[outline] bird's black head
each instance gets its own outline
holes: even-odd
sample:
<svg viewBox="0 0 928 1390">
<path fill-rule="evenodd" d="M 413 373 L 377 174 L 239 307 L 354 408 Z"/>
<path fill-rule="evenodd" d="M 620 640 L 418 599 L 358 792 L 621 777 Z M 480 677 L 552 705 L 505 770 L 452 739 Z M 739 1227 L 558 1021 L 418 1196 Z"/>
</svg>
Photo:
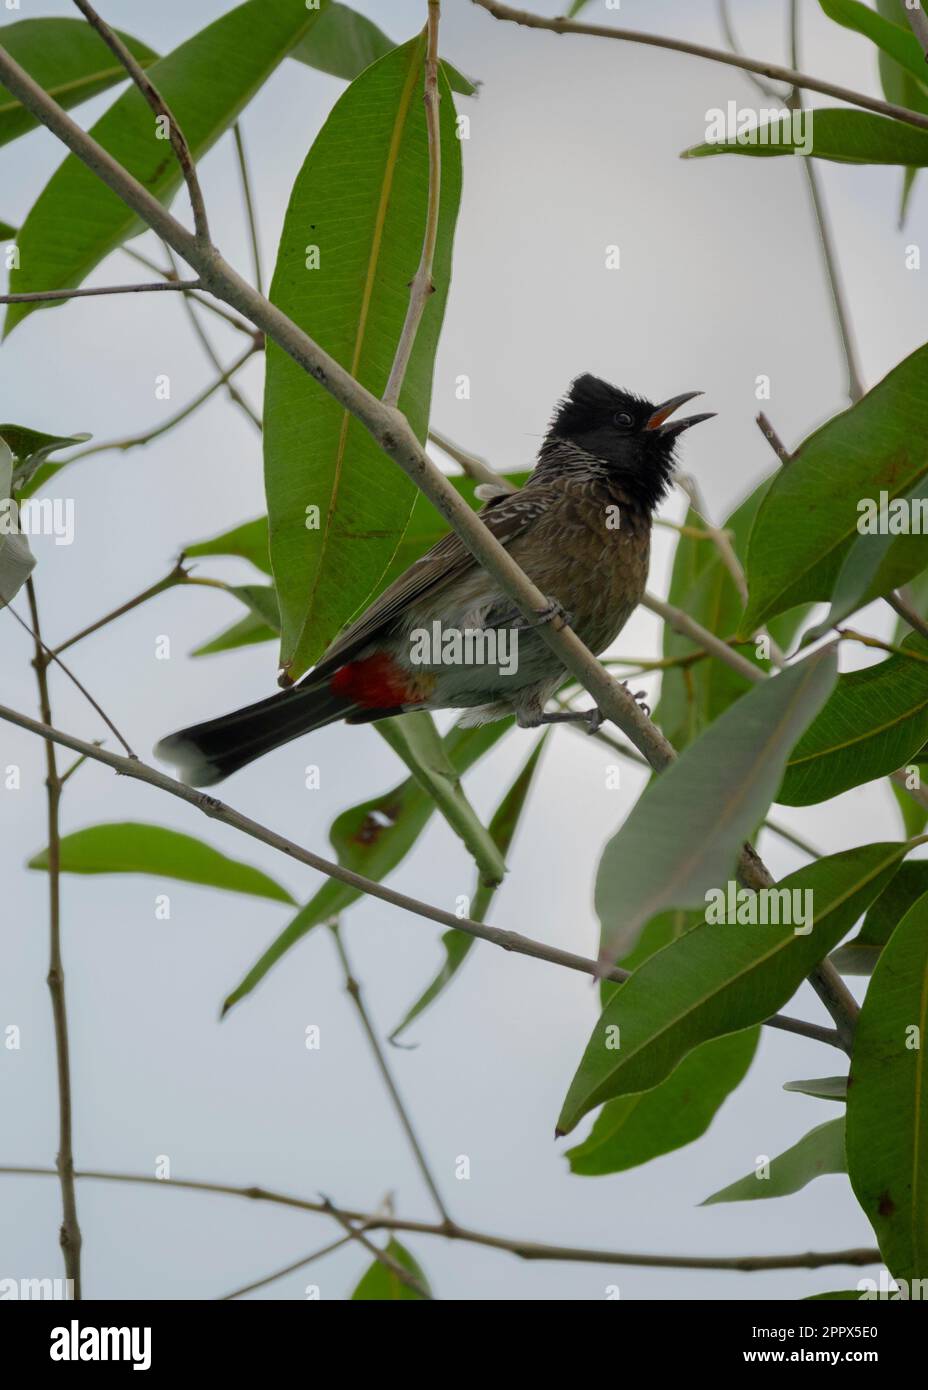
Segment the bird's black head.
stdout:
<svg viewBox="0 0 928 1390">
<path fill-rule="evenodd" d="M 567 395 L 558 407 L 549 429 L 546 442 L 549 447 L 559 441 L 569 441 L 601 461 L 609 472 L 638 504 L 652 512 L 667 491 L 674 466 L 674 446 L 680 434 L 694 424 L 712 417 L 712 413 L 700 414 L 673 421 L 668 418 L 679 406 L 701 393 L 688 392 L 656 405 L 587 373 L 574 379 Z"/>
</svg>

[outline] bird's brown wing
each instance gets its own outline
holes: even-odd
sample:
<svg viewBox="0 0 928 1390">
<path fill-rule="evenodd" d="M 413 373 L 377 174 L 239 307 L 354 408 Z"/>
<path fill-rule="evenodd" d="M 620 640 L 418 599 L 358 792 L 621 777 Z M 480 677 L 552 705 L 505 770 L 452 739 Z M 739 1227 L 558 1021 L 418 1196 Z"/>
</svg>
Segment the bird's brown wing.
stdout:
<svg viewBox="0 0 928 1390">
<path fill-rule="evenodd" d="M 475 565 L 476 561 L 456 533 L 452 532 L 444 536 L 390 585 L 358 619 L 334 639 L 315 668 L 305 679 L 307 685 L 326 678 L 376 638 L 381 636 L 423 596 L 436 592 Z M 494 498 L 479 512 L 480 517 L 501 543 L 506 547 L 548 508 L 552 500 L 549 486 L 532 486 L 528 484 L 519 491 Z"/>
</svg>

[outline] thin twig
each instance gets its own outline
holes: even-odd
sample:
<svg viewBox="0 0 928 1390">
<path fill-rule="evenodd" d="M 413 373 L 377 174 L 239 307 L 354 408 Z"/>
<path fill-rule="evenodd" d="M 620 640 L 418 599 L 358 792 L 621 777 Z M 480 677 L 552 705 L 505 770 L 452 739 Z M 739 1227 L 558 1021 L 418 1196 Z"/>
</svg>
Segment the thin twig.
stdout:
<svg viewBox="0 0 928 1390">
<path fill-rule="evenodd" d="M 740 56 L 743 52 L 737 41 L 726 0 L 718 0 L 719 18 L 725 40 L 731 52 Z M 783 103 L 786 99 L 785 95 L 777 88 L 766 82 L 755 73 L 747 71 L 746 75 L 751 84 L 764 96 Z"/>
<path fill-rule="evenodd" d="M 404 1285 L 424 1300 L 431 1300 L 432 1296 L 418 1278 L 407 1270 L 387 1251 L 379 1248 L 365 1235 L 366 1225 L 354 1225 L 352 1218 L 334 1206 L 328 1198 L 322 1195 L 323 1208 L 326 1213 L 334 1218 L 350 1237 L 357 1242 Z"/>
<path fill-rule="evenodd" d="M 928 639 L 928 624 L 906 600 L 899 591 L 895 591 L 885 597 L 886 601 L 899 617 L 924 638 Z"/>
<path fill-rule="evenodd" d="M 776 454 L 781 464 L 786 467 L 791 461 L 791 455 L 764 412 L 760 412 L 756 418 L 756 422 L 761 432 Z"/>
<path fill-rule="evenodd" d="M 792 86 L 814 91 L 922 128 L 928 128 L 928 116 L 906 108 L 778 64 L 752 59 L 743 55 L 675 38 L 632 30 L 582 23 L 561 17 L 547 18 L 491 0 L 472 0 L 496 19 L 560 34 L 574 34 L 611 39 L 657 47 L 687 54 L 755 73 Z"/>
<path fill-rule="evenodd" d="M 242 1297 L 315 1262 L 327 1255 L 351 1243 L 355 1238 L 353 1233 L 330 1242 L 298 1260 L 261 1278 L 238 1288 L 222 1296 L 221 1301 L 228 1301 Z"/>
<path fill-rule="evenodd" d="M 500 487 L 504 491 L 512 492 L 518 490 L 511 482 L 497 472 L 484 460 L 466 451 L 436 430 L 429 428 L 428 439 L 459 464 L 465 474 L 476 482 Z"/>
<path fill-rule="evenodd" d="M 928 61 L 928 20 L 918 0 L 905 0 L 904 9 L 913 32 L 924 50 L 927 63 Z"/>
<path fill-rule="evenodd" d="M 412 279 L 406 315 L 383 396 L 384 405 L 396 408 L 421 321 L 428 300 L 435 291 L 432 275 L 438 228 L 441 189 L 441 146 L 438 77 L 439 66 L 438 41 L 440 10 L 439 0 L 428 0 L 427 39 L 424 70 L 424 100 L 428 142 L 428 194 L 425 229 L 419 264 Z"/>
<path fill-rule="evenodd" d="M 240 123 L 236 121 L 233 126 L 233 133 L 243 197 L 248 225 L 253 265 L 255 287 L 259 293 L 263 293 L 260 248 L 257 223 L 249 173 Z"/>
<path fill-rule="evenodd" d="M 434 1236 L 496 1249 L 530 1260 L 625 1265 L 635 1267 L 707 1269 L 747 1272 L 796 1268 L 818 1268 L 841 1264 L 859 1267 L 880 1263 L 881 1257 L 877 1248 L 859 1248 L 785 1255 L 698 1256 L 665 1254 L 655 1255 L 557 1245 L 498 1236 L 458 1225 L 450 1226 L 343 1208 L 339 1209 L 346 1220 L 359 1222 L 368 1230 L 378 1229 Z M 330 1214 L 322 1201 L 307 1200 L 255 1186 L 246 1187 L 189 1179 L 159 1179 L 154 1176 L 96 1170 L 78 1170 L 77 1179 L 116 1182 L 213 1193 L 267 1202 L 313 1213 Z M 0 1175 L 54 1177 L 54 1169 L 0 1165 Z"/>
<path fill-rule="evenodd" d="M 219 821 L 304 864 L 359 891 L 427 919 L 497 945 L 503 949 L 594 976 L 622 983 L 630 973 L 617 967 L 606 969 L 598 962 L 515 933 L 461 917 L 397 891 L 313 853 L 255 821 L 216 798 L 169 777 L 135 757 L 125 757 L 54 728 L 0 704 L 0 718 L 105 765 L 123 775 L 155 787 L 188 803 L 210 818 Z M 764 1023 L 788 1031 L 804 1031 L 807 1036 L 842 1046 L 834 1032 L 775 1016 Z"/>
<path fill-rule="evenodd" d="M 168 282 L 138 283 L 125 285 L 41 291 L 0 295 L 0 304 L 10 304 L 30 302 L 46 302 L 68 300 L 73 298 L 167 291 L 184 291 L 201 288 L 201 281 L 195 280 Z"/>
<path fill-rule="evenodd" d="M 910 648 L 906 649 L 894 643 L 886 641 L 844 626 L 840 626 L 834 629 L 841 639 L 855 642 L 873 649 L 880 650 L 912 661 L 916 661 L 922 664 L 928 664 L 928 655 L 924 655 Z"/>
<path fill-rule="evenodd" d="M 47 982 L 51 998 L 55 1039 L 59 1121 L 59 1142 L 56 1166 L 62 1194 L 62 1223 L 59 1236 L 64 1262 L 66 1279 L 73 1281 L 73 1299 L 81 1300 L 81 1253 L 82 1239 L 77 1211 L 72 1136 L 72 1095 L 64 968 L 61 949 L 61 882 L 59 813 L 61 786 L 54 742 L 47 738 L 45 742 L 48 842 L 49 933 L 49 966 Z M 35 667 L 42 721 L 50 725 L 52 718 L 45 652 L 41 637 L 37 603 L 33 581 L 30 577 L 26 583 L 32 626 L 35 636 Z"/>
<path fill-rule="evenodd" d="M 184 290 L 184 299 L 193 301 L 223 320 L 239 332 L 253 339 L 255 334 L 254 328 L 210 297 L 190 290 Z M 127 256 L 150 271 L 170 281 L 176 281 L 178 277 L 176 271 L 166 270 L 141 252 L 127 245 L 118 248 Z"/>
<path fill-rule="evenodd" d="M 169 574 L 124 603 L 71 636 L 51 651 L 50 655 L 56 658 L 64 651 L 150 599 L 172 587 L 184 583 L 188 577 L 180 560 Z"/>
<path fill-rule="evenodd" d="M 765 672 L 725 642 L 693 619 L 682 610 L 647 592 L 641 601 L 642 606 L 657 614 L 676 632 L 687 637 L 750 681 L 755 683 L 762 682 L 766 677 Z"/>
<path fill-rule="evenodd" d="M 170 142 L 177 158 L 189 195 L 197 239 L 205 246 L 210 246 L 210 236 L 206 209 L 193 158 L 185 137 L 173 114 L 139 62 L 133 56 L 119 37 L 86 0 L 73 0 L 77 7 L 111 50 L 126 70 L 156 116 L 166 119 L 170 134 Z"/>
<path fill-rule="evenodd" d="M 384 405 L 286 315 L 256 292 L 211 246 L 205 246 L 182 226 L 143 185 L 71 118 L 0 45 L 0 80 L 31 114 L 53 133 L 199 274 L 208 290 L 246 316 L 359 421 L 379 446 L 428 497 L 475 557 L 527 619 L 551 612 L 549 600 L 428 457 L 403 413 Z M 590 693 L 598 709 L 628 736 L 657 772 L 667 768 L 677 755 L 670 743 L 568 625 L 562 622 L 546 621 L 538 629 L 540 637 Z M 774 881 L 756 854 L 746 845 L 738 864 L 743 883 L 752 888 L 772 887 Z M 847 1047 L 853 1017 L 835 1013 L 835 1020 Z"/>
<path fill-rule="evenodd" d="M 822 853 L 787 827 L 768 819 L 764 823 L 764 827 L 811 857 L 816 859 L 822 857 Z"/>
<path fill-rule="evenodd" d="M 417 1165 L 443 1222 L 451 1224 L 452 1220 L 430 1168 L 406 1107 L 400 1094 L 375 1029 L 372 1024 L 365 1005 L 360 984 L 352 969 L 338 923 L 333 921 L 331 928 L 340 962 L 344 973 L 346 990 L 354 1005 L 374 1056 L 380 1073 L 413 1153 Z"/>
</svg>

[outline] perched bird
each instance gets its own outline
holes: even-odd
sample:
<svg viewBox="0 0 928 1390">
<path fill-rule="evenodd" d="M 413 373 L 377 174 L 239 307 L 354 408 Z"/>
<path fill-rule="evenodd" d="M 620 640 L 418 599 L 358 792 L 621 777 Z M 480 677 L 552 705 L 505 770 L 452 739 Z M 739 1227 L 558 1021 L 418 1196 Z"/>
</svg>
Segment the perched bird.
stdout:
<svg viewBox="0 0 928 1390">
<path fill-rule="evenodd" d="M 712 416 L 702 413 L 671 422 L 671 413 L 700 392 L 688 392 L 656 405 L 587 374 L 577 378 L 557 408 L 530 477 L 518 492 L 494 492 L 479 516 L 549 600 L 549 607 L 536 622 L 527 622 L 453 532 L 445 536 L 382 593 L 362 615 L 334 640 L 316 667 L 297 684 L 248 707 L 173 734 L 156 746 L 156 755 L 179 766 L 184 779 L 196 786 L 209 786 L 287 741 L 340 719 L 354 725 L 414 710 L 465 709 L 464 723 L 476 724 L 514 714 L 521 728 L 573 717 L 598 726 L 599 711 L 545 713 L 545 705 L 566 673 L 537 627 L 560 613 L 596 655 L 610 646 L 643 596 L 648 572 L 652 514 L 670 485 L 676 440 L 685 429 Z"/>
</svg>

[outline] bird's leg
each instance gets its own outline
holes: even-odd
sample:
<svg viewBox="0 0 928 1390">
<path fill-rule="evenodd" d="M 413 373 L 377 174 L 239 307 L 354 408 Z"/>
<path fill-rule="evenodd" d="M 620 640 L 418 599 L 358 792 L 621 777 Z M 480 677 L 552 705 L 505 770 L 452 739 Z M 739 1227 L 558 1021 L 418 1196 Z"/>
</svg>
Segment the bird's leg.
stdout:
<svg viewBox="0 0 928 1390">
<path fill-rule="evenodd" d="M 555 623 L 558 628 L 572 625 L 572 617 L 563 607 L 557 599 L 549 598 L 545 608 L 536 614 L 532 620 L 520 615 L 511 625 L 514 628 L 523 629 L 539 627 L 549 623 Z"/>
<path fill-rule="evenodd" d="M 585 722 L 588 726 L 588 733 L 593 734 L 599 729 L 605 717 L 598 707 L 594 707 L 581 711 L 564 711 L 541 714 L 537 721 L 538 724 L 550 724 L 562 722 Z"/>
<path fill-rule="evenodd" d="M 649 706 L 645 701 L 647 692 L 643 692 L 632 693 L 629 689 L 627 680 L 621 682 L 623 687 L 633 698 L 639 707 L 646 716 L 650 716 L 651 711 Z"/>
</svg>

